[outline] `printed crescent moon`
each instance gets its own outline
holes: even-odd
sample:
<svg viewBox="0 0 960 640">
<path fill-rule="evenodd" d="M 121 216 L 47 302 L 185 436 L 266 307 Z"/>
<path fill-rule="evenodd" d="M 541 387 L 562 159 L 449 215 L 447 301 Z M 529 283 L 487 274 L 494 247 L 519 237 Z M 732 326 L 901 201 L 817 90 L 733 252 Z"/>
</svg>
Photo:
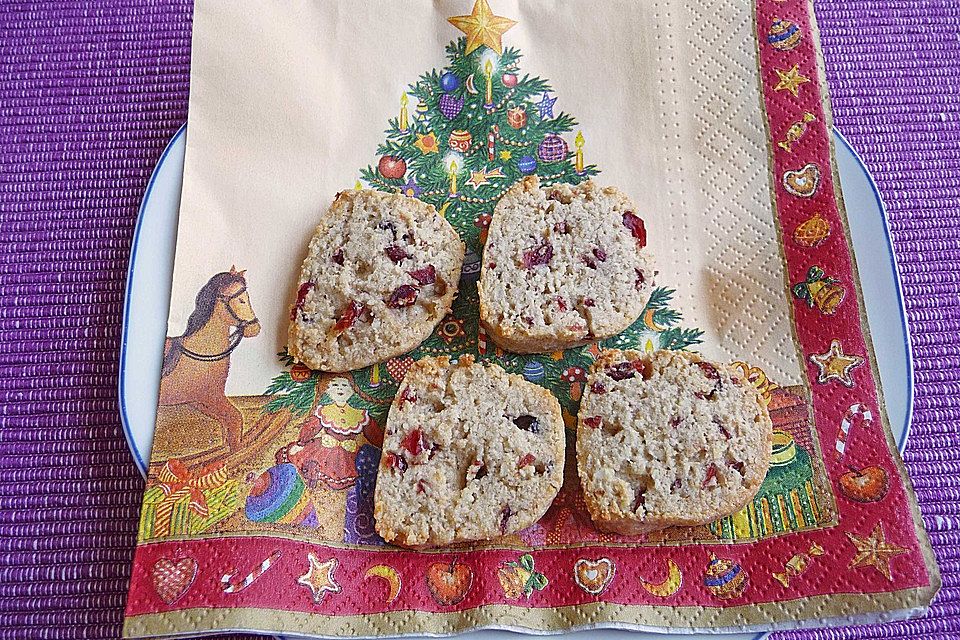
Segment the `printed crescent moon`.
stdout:
<svg viewBox="0 0 960 640">
<path fill-rule="evenodd" d="M 399 575 L 394 568 L 386 565 L 376 565 L 369 568 L 365 574 L 364 578 L 377 577 L 384 579 L 388 583 L 389 591 L 386 600 L 389 604 L 398 597 L 402 583 Z"/>
<path fill-rule="evenodd" d="M 465 87 L 468 93 L 477 95 L 478 91 L 475 87 L 474 80 L 474 74 L 470 74 L 467 78 L 465 82 Z"/>
<path fill-rule="evenodd" d="M 664 328 L 656 324 L 653 319 L 654 309 L 648 309 L 644 314 L 643 320 L 645 325 L 651 330 L 659 332 L 664 330 Z"/>
<path fill-rule="evenodd" d="M 640 583 L 643 588 L 650 593 L 658 597 L 665 598 L 669 597 L 677 593 L 681 587 L 682 583 L 682 574 L 677 564 L 672 560 L 668 560 L 668 578 L 659 584 L 652 584 L 641 579 Z"/>
</svg>

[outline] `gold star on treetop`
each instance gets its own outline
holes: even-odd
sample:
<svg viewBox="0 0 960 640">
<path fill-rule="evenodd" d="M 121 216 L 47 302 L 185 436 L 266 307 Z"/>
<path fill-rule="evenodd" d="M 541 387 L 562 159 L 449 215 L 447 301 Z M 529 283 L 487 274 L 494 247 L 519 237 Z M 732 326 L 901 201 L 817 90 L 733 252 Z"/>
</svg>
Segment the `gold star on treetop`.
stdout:
<svg viewBox="0 0 960 640">
<path fill-rule="evenodd" d="M 809 355 L 809 359 L 819 368 L 818 382 L 824 384 L 833 378 L 848 387 L 853 387 L 854 383 L 851 375 L 852 369 L 864 364 L 864 358 L 854 355 L 847 355 L 843 353 L 840 341 L 835 339 L 831 343 L 830 349 L 826 353 Z"/>
<path fill-rule="evenodd" d="M 322 562 L 312 553 L 308 553 L 309 568 L 306 574 L 298 578 L 297 583 L 309 587 L 315 604 L 320 604 L 327 592 L 340 594 L 342 587 L 336 582 L 334 574 L 340 562 L 334 557 Z"/>
<path fill-rule="evenodd" d="M 493 14 L 486 0 L 476 0 L 470 15 L 450 17 L 447 21 L 467 35 L 466 54 L 468 55 L 482 45 L 486 46 L 495 51 L 498 55 L 502 54 L 502 34 L 518 23 L 510 19 Z"/>
<path fill-rule="evenodd" d="M 860 537 L 850 532 L 845 533 L 856 548 L 856 555 L 849 566 L 852 568 L 866 566 L 872 566 L 882 573 L 889 581 L 893 580 L 890 568 L 890 560 L 896 556 L 908 553 L 909 549 L 885 541 L 882 525 L 879 521 L 870 535 L 866 537 Z"/>
<path fill-rule="evenodd" d="M 799 85 L 810 82 L 810 79 L 799 73 L 799 65 L 795 64 L 789 71 L 782 71 L 779 69 L 774 69 L 780 80 L 775 89 L 776 91 L 787 90 L 791 92 L 794 97 L 798 97 Z"/>
</svg>

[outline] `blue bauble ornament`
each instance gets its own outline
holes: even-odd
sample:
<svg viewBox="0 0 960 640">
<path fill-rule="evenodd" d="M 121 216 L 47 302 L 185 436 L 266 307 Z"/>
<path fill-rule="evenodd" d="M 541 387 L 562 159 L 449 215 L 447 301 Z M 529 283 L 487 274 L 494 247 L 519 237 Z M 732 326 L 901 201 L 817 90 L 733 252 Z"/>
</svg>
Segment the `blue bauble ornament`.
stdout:
<svg viewBox="0 0 960 640">
<path fill-rule="evenodd" d="M 530 382 L 538 382 L 544 378 L 545 374 L 545 368 L 543 364 L 535 361 L 530 361 L 524 366 L 523 373 L 523 377 Z"/>
<path fill-rule="evenodd" d="M 537 161 L 532 155 L 523 155 L 518 162 L 518 169 L 524 174 L 531 174 L 537 169 Z"/>
<path fill-rule="evenodd" d="M 442 90 L 446 92 L 452 91 L 458 88 L 460 84 L 460 80 L 453 72 L 445 72 L 440 79 L 440 85 Z"/>
</svg>

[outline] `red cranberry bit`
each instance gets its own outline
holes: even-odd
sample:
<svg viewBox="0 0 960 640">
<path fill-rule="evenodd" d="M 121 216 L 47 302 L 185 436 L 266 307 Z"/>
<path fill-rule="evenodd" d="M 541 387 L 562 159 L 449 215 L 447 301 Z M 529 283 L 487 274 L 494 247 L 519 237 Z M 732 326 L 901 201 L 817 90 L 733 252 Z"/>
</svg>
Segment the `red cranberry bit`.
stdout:
<svg viewBox="0 0 960 640">
<path fill-rule="evenodd" d="M 407 253 L 403 247 L 393 244 L 385 247 L 385 252 L 392 262 L 398 264 L 410 256 Z"/>
<path fill-rule="evenodd" d="M 338 248 L 334 253 L 332 257 L 332 261 L 340 266 L 344 265 L 344 254 L 342 248 Z"/>
<path fill-rule="evenodd" d="M 596 304 L 594 299 L 589 297 L 587 297 L 583 299 L 582 304 L 586 307 L 591 308 L 595 307 L 595 303 Z"/>
<path fill-rule="evenodd" d="M 674 491 L 679 490 L 682 486 L 682 480 L 678 478 L 673 482 L 671 486 L 671 490 Z"/>
<path fill-rule="evenodd" d="M 633 365 L 636 371 L 639 372 L 644 380 L 649 380 L 653 374 L 653 367 L 652 362 L 644 358 L 641 358 L 633 361 Z"/>
<path fill-rule="evenodd" d="M 721 420 L 717 415 L 712 418 L 713 423 L 717 426 L 722 434 L 727 440 L 731 439 L 732 435 L 726 428 Z"/>
<path fill-rule="evenodd" d="M 607 390 L 602 383 L 598 382 L 593 382 L 590 388 L 592 393 L 597 394 L 606 394 Z"/>
<path fill-rule="evenodd" d="M 559 201 L 562 197 L 562 193 L 557 189 L 552 189 L 545 198 L 548 200 L 555 201 Z"/>
<path fill-rule="evenodd" d="M 599 428 L 602 422 L 602 418 L 599 416 L 592 416 L 584 419 L 584 425 L 590 428 Z"/>
<path fill-rule="evenodd" d="M 556 303 L 558 307 L 561 312 L 567 311 L 568 309 L 566 302 L 564 298 L 559 295 L 556 299 Z"/>
<path fill-rule="evenodd" d="M 535 434 L 540 432 L 540 423 L 534 416 L 528 415 L 521 415 L 511 421 L 521 430 L 528 431 Z"/>
<path fill-rule="evenodd" d="M 398 404 L 397 409 L 402 410 L 405 403 L 409 402 L 414 404 L 418 398 L 414 391 L 411 390 L 409 386 L 403 387 L 403 389 L 398 399 Z"/>
<path fill-rule="evenodd" d="M 696 364 L 701 370 L 708 379 L 715 380 L 720 380 L 720 376 L 718 371 L 714 365 L 708 362 L 701 361 L 696 363 Z"/>
<path fill-rule="evenodd" d="M 548 264 L 552 258 L 553 254 L 553 247 L 549 242 L 545 241 L 535 247 L 524 252 L 522 260 L 524 268 L 529 269 L 535 266 Z"/>
<path fill-rule="evenodd" d="M 296 304 L 291 311 L 291 320 L 295 320 L 298 312 L 302 310 L 307 294 L 315 287 L 315 283 L 311 282 L 305 282 L 300 285 L 298 289 Z"/>
<path fill-rule="evenodd" d="M 569 224 L 565 221 L 560 221 L 555 223 L 553 227 L 554 231 L 560 234 L 570 234 L 570 228 Z"/>
<path fill-rule="evenodd" d="M 588 268 L 592 269 L 596 269 L 597 267 L 596 261 L 590 256 L 584 254 L 581 256 L 581 260 Z"/>
<path fill-rule="evenodd" d="M 508 523 L 509 519 L 513 514 L 512 510 L 509 505 L 504 505 L 501 510 L 500 527 L 501 533 L 506 533 L 508 527 Z"/>
<path fill-rule="evenodd" d="M 607 260 L 607 256 L 606 252 L 598 247 L 594 247 L 592 251 L 595 258 L 600 262 L 604 262 Z"/>
<path fill-rule="evenodd" d="M 421 454 L 427 447 L 424 441 L 423 432 L 419 429 L 413 429 L 402 440 L 401 444 L 404 449 L 410 453 L 410 455 L 415 457 Z"/>
<path fill-rule="evenodd" d="M 417 483 L 416 487 L 416 491 L 418 494 L 422 494 L 426 493 L 426 484 L 424 480 L 420 479 Z"/>
<path fill-rule="evenodd" d="M 494 270 L 496 267 L 496 262 L 489 262 L 487 266 L 490 270 Z"/>
<path fill-rule="evenodd" d="M 527 453 L 519 459 L 518 464 L 518 468 L 522 468 L 531 464 L 533 464 L 536 459 L 533 454 Z"/>
<path fill-rule="evenodd" d="M 485 464 L 480 461 L 475 461 L 474 465 L 476 465 L 477 469 L 475 475 L 475 479 L 480 480 L 488 475 L 487 469 Z"/>
<path fill-rule="evenodd" d="M 629 229 L 636 240 L 639 248 L 643 248 L 646 244 L 646 232 L 643 220 L 631 212 L 627 211 L 622 216 L 622 224 Z"/>
<path fill-rule="evenodd" d="M 636 488 L 633 502 L 630 507 L 631 511 L 636 512 L 641 506 L 645 506 L 645 499 L 646 487 L 641 486 Z"/>
<path fill-rule="evenodd" d="M 645 277 L 643 271 L 638 268 L 635 268 L 636 279 L 635 280 L 635 289 L 640 290 L 645 282 Z"/>
<path fill-rule="evenodd" d="M 728 466 L 732 468 L 738 472 L 743 477 L 745 473 L 745 464 L 741 461 L 736 461 L 734 462 L 728 462 Z"/>
<path fill-rule="evenodd" d="M 416 301 L 418 296 L 418 292 L 416 288 L 410 285 L 400 285 L 391 295 L 387 303 L 387 307 L 394 308 L 399 308 L 413 305 Z"/>
<path fill-rule="evenodd" d="M 707 487 L 711 480 L 716 478 L 718 473 L 718 469 L 714 463 L 711 463 L 707 470 L 705 478 L 702 483 L 702 488 Z"/>
<path fill-rule="evenodd" d="M 634 378 L 636 371 L 632 362 L 621 362 L 607 367 L 606 372 L 608 376 L 614 380 L 619 381 Z"/>
<path fill-rule="evenodd" d="M 397 469 L 402 474 L 408 467 L 406 460 L 403 456 L 389 451 L 386 455 L 386 463 L 389 468 Z"/>
<path fill-rule="evenodd" d="M 671 427 L 675 429 L 675 428 L 680 427 L 679 426 L 682 421 L 680 417 L 678 416 L 674 416 L 674 418 L 673 416 L 669 422 L 670 426 Z"/>
<path fill-rule="evenodd" d="M 437 280 L 435 267 L 432 264 L 427 266 L 407 273 L 421 285 L 427 285 L 432 284 Z"/>
<path fill-rule="evenodd" d="M 365 308 L 365 305 L 355 300 L 351 300 L 343 310 L 334 326 L 334 332 L 338 334 L 342 333 L 354 325 L 357 319 Z"/>
</svg>

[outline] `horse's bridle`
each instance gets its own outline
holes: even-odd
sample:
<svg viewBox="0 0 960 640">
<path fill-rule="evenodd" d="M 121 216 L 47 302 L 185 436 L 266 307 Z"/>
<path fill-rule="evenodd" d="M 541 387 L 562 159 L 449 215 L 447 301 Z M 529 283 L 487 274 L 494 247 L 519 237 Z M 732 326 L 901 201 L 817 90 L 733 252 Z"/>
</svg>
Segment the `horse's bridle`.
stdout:
<svg viewBox="0 0 960 640">
<path fill-rule="evenodd" d="M 237 322 L 236 328 L 229 336 L 227 348 L 222 352 L 214 354 L 203 354 L 195 352 L 187 348 L 182 343 L 178 346 L 182 353 L 191 359 L 203 362 L 212 362 L 221 360 L 227 357 L 238 347 L 244 336 L 243 332 L 246 327 L 259 321 L 257 320 L 245 320 L 239 317 L 233 309 L 231 305 L 232 300 L 246 293 L 247 289 L 244 287 L 228 297 L 222 294 L 218 294 L 218 300 L 222 301 L 231 317 Z"/>
</svg>

